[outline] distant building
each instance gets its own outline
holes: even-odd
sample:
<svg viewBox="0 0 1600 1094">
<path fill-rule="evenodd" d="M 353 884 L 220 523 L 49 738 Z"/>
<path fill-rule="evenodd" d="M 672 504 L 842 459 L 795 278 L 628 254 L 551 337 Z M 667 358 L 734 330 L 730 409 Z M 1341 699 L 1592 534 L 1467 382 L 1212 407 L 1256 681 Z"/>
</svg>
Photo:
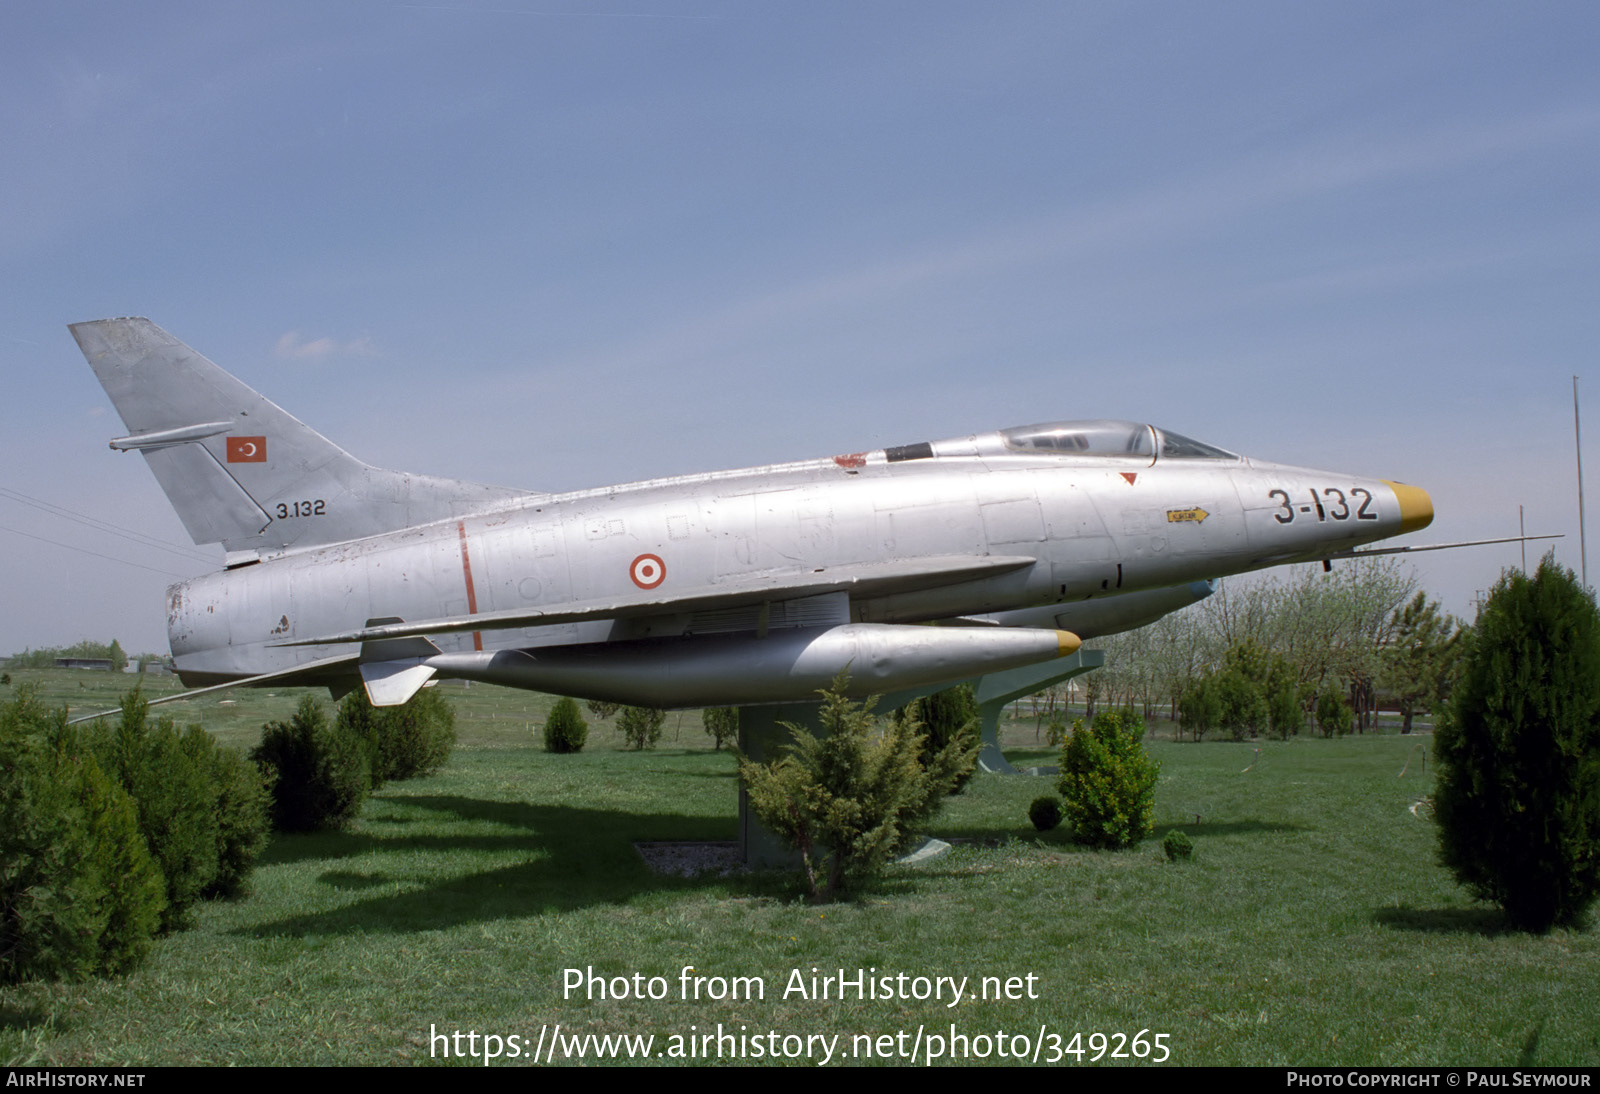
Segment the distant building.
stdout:
<svg viewBox="0 0 1600 1094">
<path fill-rule="evenodd" d="M 113 671 L 113 663 L 111 659 L 68 657 L 55 658 L 54 665 L 58 668 L 79 669 L 108 672 Z"/>
</svg>

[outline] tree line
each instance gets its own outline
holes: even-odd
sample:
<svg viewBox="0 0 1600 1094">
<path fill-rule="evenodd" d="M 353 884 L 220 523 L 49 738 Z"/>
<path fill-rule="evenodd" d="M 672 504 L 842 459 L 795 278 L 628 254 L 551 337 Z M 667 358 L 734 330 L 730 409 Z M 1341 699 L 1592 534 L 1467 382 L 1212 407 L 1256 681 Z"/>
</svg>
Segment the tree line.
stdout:
<svg viewBox="0 0 1600 1094">
<path fill-rule="evenodd" d="M 1264 733 L 1287 736 L 1310 726 L 1329 735 L 1373 727 L 1380 698 L 1401 713 L 1407 733 L 1417 712 L 1432 711 L 1447 699 L 1466 628 L 1423 592 L 1408 567 L 1391 557 L 1340 563 L 1329 573 L 1316 566 L 1297 567 L 1285 573 L 1225 581 L 1210 598 L 1140 629 L 1094 642 L 1106 655 L 1105 667 L 1080 679 L 1090 716 L 1098 704 L 1140 710 L 1147 719 L 1161 711 L 1198 737 L 1217 728 L 1240 736 Z"/>
<path fill-rule="evenodd" d="M 129 657 L 117 639 L 113 638 L 109 644 L 86 639 L 70 646 L 32 648 L 13 654 L 4 661 L 7 669 L 52 669 L 57 659 L 66 658 L 109 660 L 114 671 L 122 672 L 132 659 L 142 667 L 150 661 L 170 662 L 169 655 L 154 653 L 142 653 Z"/>
</svg>

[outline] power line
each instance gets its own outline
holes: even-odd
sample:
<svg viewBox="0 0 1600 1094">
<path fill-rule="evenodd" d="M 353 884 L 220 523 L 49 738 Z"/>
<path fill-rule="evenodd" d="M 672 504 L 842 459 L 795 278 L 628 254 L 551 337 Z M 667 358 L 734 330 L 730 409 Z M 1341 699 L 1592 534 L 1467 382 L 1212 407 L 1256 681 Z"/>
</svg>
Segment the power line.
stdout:
<svg viewBox="0 0 1600 1094">
<path fill-rule="evenodd" d="M 19 530 L 0 525 L 0 530 L 93 556 L 110 561 L 164 575 L 181 579 L 194 576 L 143 565 L 93 551 Z"/>
<path fill-rule="evenodd" d="M 168 542 L 131 529 L 124 528 L 106 521 L 70 510 L 56 504 L 26 495 L 8 488 L 0 487 L 0 495 L 74 522 L 156 549 L 164 551 L 192 561 L 199 561 L 214 564 L 214 558 L 199 550 Z"/>
</svg>

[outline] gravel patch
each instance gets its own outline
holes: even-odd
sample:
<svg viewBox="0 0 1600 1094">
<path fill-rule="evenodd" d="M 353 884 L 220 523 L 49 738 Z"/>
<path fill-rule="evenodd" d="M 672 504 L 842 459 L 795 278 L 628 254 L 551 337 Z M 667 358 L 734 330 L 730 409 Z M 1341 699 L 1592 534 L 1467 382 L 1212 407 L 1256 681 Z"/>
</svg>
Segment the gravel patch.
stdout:
<svg viewBox="0 0 1600 1094">
<path fill-rule="evenodd" d="M 634 846 L 649 868 L 659 874 L 689 877 L 709 873 L 724 877 L 747 872 L 738 841 L 723 842 L 637 842 Z"/>
</svg>

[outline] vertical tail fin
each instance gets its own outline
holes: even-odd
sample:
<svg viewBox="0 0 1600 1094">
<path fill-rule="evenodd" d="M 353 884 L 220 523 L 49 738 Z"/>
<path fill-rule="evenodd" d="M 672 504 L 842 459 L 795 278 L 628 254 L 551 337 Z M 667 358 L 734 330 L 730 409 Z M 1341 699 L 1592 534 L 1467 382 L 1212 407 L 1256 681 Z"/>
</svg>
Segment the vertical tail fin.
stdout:
<svg viewBox="0 0 1600 1094">
<path fill-rule="evenodd" d="M 72 333 L 130 433 L 110 443 L 114 449 L 141 452 L 195 543 L 219 542 L 230 552 L 271 552 L 322 545 L 482 511 L 527 496 L 526 492 L 373 468 L 355 458 L 145 318 L 115 318 L 71 325 Z"/>
</svg>

